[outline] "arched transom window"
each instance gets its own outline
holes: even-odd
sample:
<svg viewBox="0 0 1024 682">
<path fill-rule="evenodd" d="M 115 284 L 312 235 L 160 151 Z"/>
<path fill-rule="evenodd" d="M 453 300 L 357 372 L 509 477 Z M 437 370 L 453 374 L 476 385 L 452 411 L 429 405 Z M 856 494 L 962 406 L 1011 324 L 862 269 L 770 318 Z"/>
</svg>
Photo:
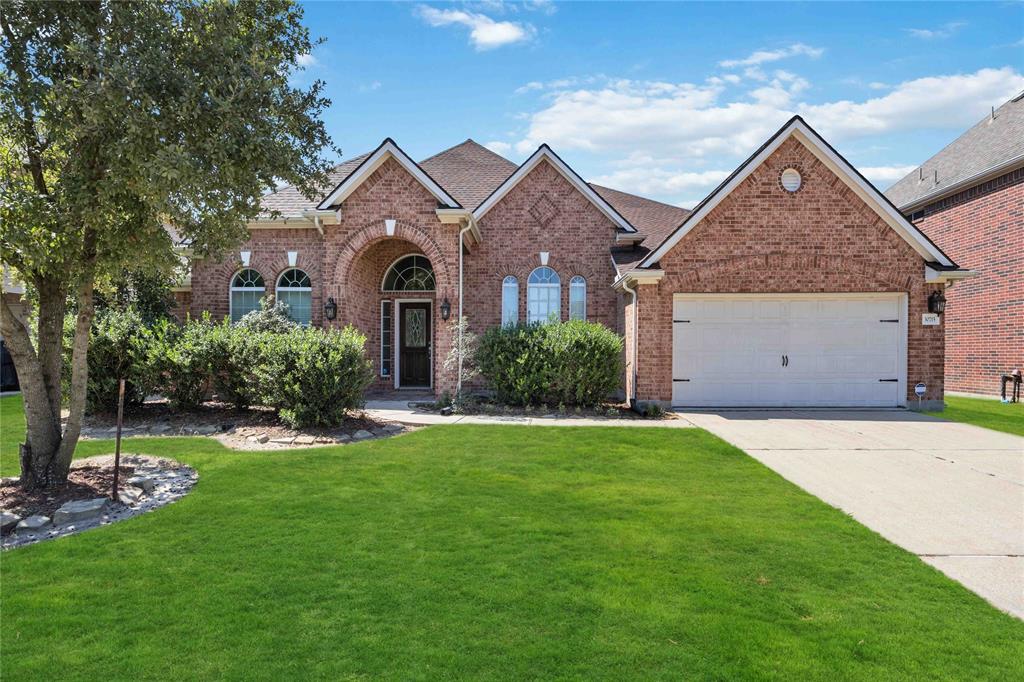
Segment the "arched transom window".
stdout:
<svg viewBox="0 0 1024 682">
<path fill-rule="evenodd" d="M 560 279 L 557 273 L 551 268 L 544 266 L 534 270 L 528 278 L 527 319 L 529 323 L 544 323 L 552 320 L 556 321 L 560 319 Z"/>
<path fill-rule="evenodd" d="M 236 322 L 249 312 L 260 309 L 260 304 L 265 292 L 265 285 L 262 276 L 255 269 L 247 268 L 236 273 L 231 282 L 229 304 L 231 321 Z"/>
<path fill-rule="evenodd" d="M 276 294 L 278 302 L 287 305 L 289 317 L 297 323 L 307 326 L 311 323 L 312 311 L 312 293 L 311 281 L 307 273 L 297 268 L 293 268 L 283 271 L 277 280 Z"/>
<path fill-rule="evenodd" d="M 435 279 L 431 263 L 425 256 L 416 254 L 402 257 L 391 266 L 385 276 L 382 287 L 384 291 L 433 291 L 435 287 Z"/>
</svg>

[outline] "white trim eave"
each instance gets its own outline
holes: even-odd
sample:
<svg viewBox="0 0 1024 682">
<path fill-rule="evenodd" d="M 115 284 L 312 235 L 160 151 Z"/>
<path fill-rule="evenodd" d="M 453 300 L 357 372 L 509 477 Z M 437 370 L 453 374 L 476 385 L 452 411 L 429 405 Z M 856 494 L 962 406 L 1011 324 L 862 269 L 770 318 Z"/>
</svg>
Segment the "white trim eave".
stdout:
<svg viewBox="0 0 1024 682">
<path fill-rule="evenodd" d="M 622 290 L 626 284 L 656 284 L 665 276 L 665 271 L 660 269 L 632 269 L 621 273 L 617 279 L 613 282 L 613 289 Z"/>
<path fill-rule="evenodd" d="M 962 269 L 952 270 L 937 270 L 926 264 L 924 267 L 925 283 L 949 283 L 977 276 L 979 273 L 976 271 Z"/>
<path fill-rule="evenodd" d="M 1020 154 L 1005 161 L 989 167 L 970 176 L 945 187 L 938 189 L 899 207 L 902 212 L 911 213 L 923 207 L 976 185 L 1006 174 L 1020 167 L 1024 167 L 1024 154 Z"/>
<path fill-rule="evenodd" d="M 536 167 L 541 161 L 546 160 L 612 222 L 618 227 L 633 234 L 638 231 L 627 220 L 585 182 L 544 143 L 473 212 L 474 219 L 479 220 Z"/>
<path fill-rule="evenodd" d="M 470 229 L 468 233 L 472 235 L 474 243 L 478 244 L 483 240 L 477 223 L 472 213 L 469 209 L 461 208 L 439 208 L 434 211 L 442 224 L 458 224 L 464 226 L 468 225 Z"/>
<path fill-rule="evenodd" d="M 641 268 L 656 263 L 696 226 L 757 168 L 787 140 L 793 135 L 834 173 L 926 260 L 949 266 L 954 264 L 872 186 L 863 179 L 849 164 L 836 153 L 808 126 L 799 117 L 794 117 L 758 154 L 745 163 L 727 183 L 716 190 L 695 212 L 690 214 L 675 232 L 641 262 Z"/>
<path fill-rule="evenodd" d="M 618 232 L 615 236 L 615 243 L 636 244 L 643 242 L 648 236 L 637 232 L 631 233 L 624 233 Z"/>
<path fill-rule="evenodd" d="M 458 208 L 462 206 L 452 197 L 417 164 L 400 149 L 395 142 L 388 138 L 326 197 L 317 206 L 317 210 L 326 210 L 341 203 L 389 158 L 393 158 L 408 172 L 414 177 L 442 204 L 449 207 Z"/>
</svg>

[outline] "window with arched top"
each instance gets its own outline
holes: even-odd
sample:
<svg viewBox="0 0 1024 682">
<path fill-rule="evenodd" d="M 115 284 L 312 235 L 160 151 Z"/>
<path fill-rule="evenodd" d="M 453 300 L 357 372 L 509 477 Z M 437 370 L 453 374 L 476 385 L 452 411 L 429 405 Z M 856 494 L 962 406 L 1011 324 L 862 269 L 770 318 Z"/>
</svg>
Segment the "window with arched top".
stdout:
<svg viewBox="0 0 1024 682">
<path fill-rule="evenodd" d="M 502 287 L 502 295 L 501 322 L 502 326 L 515 325 L 518 321 L 519 285 L 518 280 L 515 276 L 509 275 L 503 278 Z"/>
<path fill-rule="evenodd" d="M 583 276 L 577 275 L 571 278 L 569 288 L 569 318 L 572 320 L 586 320 L 586 281 Z"/>
<path fill-rule="evenodd" d="M 290 318 L 297 323 L 306 326 L 311 323 L 312 315 L 312 293 L 311 280 L 307 273 L 297 268 L 293 268 L 283 271 L 277 280 L 276 293 L 277 302 L 286 304 Z"/>
<path fill-rule="evenodd" d="M 246 268 L 235 274 L 231 281 L 229 302 L 230 318 L 232 322 L 236 322 L 249 312 L 260 309 L 261 301 L 265 293 L 265 283 L 259 272 L 250 268 Z"/>
<path fill-rule="evenodd" d="M 417 254 L 405 256 L 397 260 L 388 270 L 385 275 L 382 287 L 383 291 L 433 291 L 435 287 L 435 278 L 431 263 L 427 257 Z"/>
<path fill-rule="evenodd" d="M 543 266 L 533 270 L 528 279 L 527 304 L 527 323 L 541 323 L 560 320 L 560 279 L 557 273 L 549 267 Z"/>
</svg>

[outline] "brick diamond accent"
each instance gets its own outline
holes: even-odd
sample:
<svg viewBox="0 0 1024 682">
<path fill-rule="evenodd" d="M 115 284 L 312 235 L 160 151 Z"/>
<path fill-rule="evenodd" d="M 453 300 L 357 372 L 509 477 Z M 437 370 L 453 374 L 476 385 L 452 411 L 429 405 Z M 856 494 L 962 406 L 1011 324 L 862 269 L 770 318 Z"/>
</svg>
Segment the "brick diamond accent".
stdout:
<svg viewBox="0 0 1024 682">
<path fill-rule="evenodd" d="M 533 205 L 529 210 L 530 215 L 542 226 L 545 227 L 558 215 L 558 209 L 545 192 Z"/>
</svg>

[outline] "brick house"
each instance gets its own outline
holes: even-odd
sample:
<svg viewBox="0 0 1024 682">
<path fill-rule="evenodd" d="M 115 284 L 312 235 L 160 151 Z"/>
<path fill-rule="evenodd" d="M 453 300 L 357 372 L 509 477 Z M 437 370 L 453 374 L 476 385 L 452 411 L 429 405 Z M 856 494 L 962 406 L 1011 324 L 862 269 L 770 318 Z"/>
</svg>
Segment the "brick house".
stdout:
<svg viewBox="0 0 1024 682">
<path fill-rule="evenodd" d="M 193 261 L 190 285 L 178 298 L 193 316 L 205 311 L 237 319 L 273 291 L 302 323 L 334 326 L 353 325 L 365 334 L 380 389 L 454 390 L 457 377 L 442 368 L 453 342 L 448 326 L 462 314 L 476 332 L 500 324 L 582 318 L 602 323 L 625 337 L 623 389 L 629 400 L 679 406 L 774 405 L 905 406 L 918 381 L 927 385 L 925 404 L 939 404 L 943 394 L 943 327 L 923 318 L 930 294 L 964 273 L 798 117 L 792 119 L 692 212 L 586 182 L 545 144 L 519 166 L 469 140 L 416 164 L 391 140 L 334 168 L 331 186 L 317 203 L 287 187 L 264 197 L 265 214 L 249 225 L 251 238 L 230 259 Z"/>
<path fill-rule="evenodd" d="M 954 286 L 947 292 L 946 333 L 946 388 L 955 393 L 998 395 L 1000 375 L 1024 368 L 1024 301 L 1020 279 L 1024 269 L 1024 92 L 997 109 L 889 189 L 886 194 L 913 223 L 959 263 L 979 275 Z"/>
</svg>

